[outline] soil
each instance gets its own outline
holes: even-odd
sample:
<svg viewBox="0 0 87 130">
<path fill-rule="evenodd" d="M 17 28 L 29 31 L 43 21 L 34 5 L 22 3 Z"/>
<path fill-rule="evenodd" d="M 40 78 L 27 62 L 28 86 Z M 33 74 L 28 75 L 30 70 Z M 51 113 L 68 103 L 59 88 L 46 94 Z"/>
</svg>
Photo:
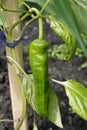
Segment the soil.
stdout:
<svg viewBox="0 0 87 130">
<path fill-rule="evenodd" d="M 38 116 L 37 115 L 38 129 L 41 130 L 87 130 L 87 122 L 82 119 L 77 115 L 71 111 L 69 106 L 68 104 L 68 100 L 65 92 L 63 86 L 61 86 L 51 81 L 50 82 L 59 98 L 60 108 L 61 112 L 62 120 L 64 127 L 65 128 L 61 129 L 50 122 L 45 120 Z M 66 61 L 57 60 L 50 57 L 49 58 L 49 71 L 48 69 L 49 75 L 50 77 L 55 79 L 60 80 L 77 79 L 75 80 L 82 82 L 86 87 L 87 85 L 87 68 L 82 69 L 80 65 L 83 63 L 84 63 L 84 59 L 75 56 L 72 60 L 68 62 Z M 7 64 L 4 58 L 5 54 L 5 47 L 2 45 L 1 44 L 0 51 L 0 119 L 5 119 L 7 118 L 12 119 L 12 113 L 11 106 L 10 93 L 9 86 L 8 73 Z M 24 46 L 28 43 L 30 43 L 33 39 L 37 38 L 38 31 L 37 22 L 35 21 L 27 28 L 24 35 L 23 45 L 23 50 L 25 65 L 25 71 L 28 72 L 29 68 L 28 60 L 27 59 L 27 55 L 25 51 Z M 45 36 L 44 34 L 45 39 L 49 42 L 51 46 L 56 43 L 59 44 L 63 41 L 55 35 L 49 28 L 49 25 L 44 22 L 44 30 Z M 8 123 L 4 122 L 6 123 L 0 123 L 0 130 L 13 130 L 13 123 Z M 32 130 L 32 127 L 33 113 L 29 106 L 28 107 L 28 116 L 30 119 L 29 130 Z"/>
</svg>

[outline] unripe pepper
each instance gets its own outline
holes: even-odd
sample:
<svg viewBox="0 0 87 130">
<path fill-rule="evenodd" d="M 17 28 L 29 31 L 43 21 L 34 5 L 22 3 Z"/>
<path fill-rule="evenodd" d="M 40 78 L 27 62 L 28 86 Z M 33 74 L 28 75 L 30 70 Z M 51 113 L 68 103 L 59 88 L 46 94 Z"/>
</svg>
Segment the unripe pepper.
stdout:
<svg viewBox="0 0 87 130">
<path fill-rule="evenodd" d="M 44 41 L 46 40 L 41 39 L 37 39 L 31 42 L 33 43 L 30 44 L 29 57 L 31 69 L 34 77 L 35 90 L 35 94 L 36 106 L 38 110 L 39 114 L 47 118 L 48 116 L 48 98 L 49 100 L 48 93 L 49 84 L 48 77 L 48 55 L 46 51 L 49 45 L 48 42 Z"/>
</svg>

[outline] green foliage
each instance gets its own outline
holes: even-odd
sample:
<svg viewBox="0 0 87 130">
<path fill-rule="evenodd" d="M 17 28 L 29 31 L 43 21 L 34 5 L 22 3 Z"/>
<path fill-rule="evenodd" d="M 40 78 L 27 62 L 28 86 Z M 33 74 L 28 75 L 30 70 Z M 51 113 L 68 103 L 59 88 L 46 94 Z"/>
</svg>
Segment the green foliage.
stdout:
<svg viewBox="0 0 87 130">
<path fill-rule="evenodd" d="M 54 59 L 67 60 L 68 59 L 70 52 L 69 54 L 69 49 L 66 44 L 62 44 L 60 45 L 56 44 L 54 45 L 48 49 L 48 53 L 49 57 L 56 58 Z M 77 47 L 76 50 L 75 55 L 82 58 L 85 57 L 83 52 L 81 48 L 79 47 Z M 87 67 L 86 65 L 83 67 Z M 83 66 L 82 64 L 81 67 Z M 83 64 L 84 64 L 84 63 L 83 62 Z"/>
<path fill-rule="evenodd" d="M 83 119 L 87 121 L 87 89 L 84 85 L 79 82 L 78 82 L 75 80 L 72 79 L 62 82 L 54 80 L 52 80 L 64 86 L 65 87 L 65 91 L 68 97 L 69 101 L 69 105 L 72 107 L 73 111 L 83 118 Z"/>
<path fill-rule="evenodd" d="M 75 0 L 75 2 L 85 9 L 87 10 L 87 1 L 85 0 Z"/>
<path fill-rule="evenodd" d="M 87 28 L 87 24 L 86 26 L 87 20 L 87 10 L 86 10 L 81 6 L 80 6 L 78 2 L 77 4 L 73 1 L 72 0 L 71 5 L 72 9 L 78 24 L 79 29 L 80 33 L 81 34 L 85 34 L 83 35 L 87 36 L 87 30 L 86 32 Z"/>
<path fill-rule="evenodd" d="M 83 52 L 81 48 L 79 47 L 77 47 L 75 55 L 82 58 L 83 57 L 85 57 Z"/>
<path fill-rule="evenodd" d="M 69 56 L 69 50 L 66 44 L 61 44 L 63 45 L 53 45 L 53 47 L 48 49 L 48 53 L 50 57 L 52 57 L 56 59 L 65 60 L 67 60 Z"/>
<path fill-rule="evenodd" d="M 73 57 L 76 49 L 76 40 L 72 33 L 71 32 L 66 25 L 62 22 L 57 20 L 51 16 L 49 16 L 50 22 L 50 26 L 51 28 L 56 34 L 62 38 L 62 39 L 66 44 L 67 45 L 62 45 L 62 47 L 63 51 L 60 52 L 61 55 L 64 50 L 65 51 L 68 51 L 66 52 L 65 52 L 66 56 L 65 54 L 64 59 L 69 60 Z M 64 55 L 64 52 L 63 54 Z M 63 56 L 62 57 L 63 59 Z"/>
<path fill-rule="evenodd" d="M 87 104 L 86 106 L 87 100 L 87 88 L 84 88 L 86 87 L 82 84 L 74 80 L 69 80 L 65 82 L 64 81 L 65 90 L 67 95 L 69 99 L 69 103 L 75 113 L 76 113 L 80 116 L 85 120 L 87 121 Z"/>
<path fill-rule="evenodd" d="M 10 39 L 12 39 L 12 32 L 14 28 L 28 16 L 32 17 L 30 18 L 28 22 L 26 22 L 20 34 L 20 36 L 24 34 L 23 33 L 25 29 L 29 24 L 35 20 L 38 20 L 39 26 L 39 38 L 38 38 L 32 42 L 29 48 L 29 60 L 30 66 L 32 70 L 32 75 L 27 75 L 17 63 L 16 61 L 11 58 L 9 58 L 12 62 L 12 63 L 16 64 L 16 69 L 17 73 L 19 72 L 17 68 L 18 67 L 22 72 L 23 73 L 22 90 L 25 90 L 22 92 L 22 96 L 25 100 L 25 96 L 28 103 L 29 103 L 33 110 L 41 116 L 49 120 L 57 126 L 58 126 L 63 129 L 60 112 L 58 100 L 58 98 L 53 89 L 49 84 L 48 69 L 48 55 L 46 50 L 48 47 L 48 43 L 41 39 L 45 39 L 43 37 L 43 28 L 42 19 L 44 18 L 48 18 L 50 22 L 50 26 L 53 31 L 59 36 L 63 39 L 64 42 L 65 43 L 59 46 L 54 46 L 54 51 L 52 52 L 52 56 L 63 60 L 69 60 L 74 56 L 76 49 L 76 40 L 78 41 L 83 50 L 85 54 L 86 57 L 87 55 L 87 50 L 85 47 L 87 44 L 87 27 L 85 23 L 87 23 L 87 19 L 83 22 L 84 18 L 82 15 L 83 13 L 86 19 L 87 16 L 86 11 L 87 11 L 85 6 L 81 1 L 75 0 L 76 1 L 68 0 L 48 0 L 45 4 L 45 0 L 19 0 L 19 4 L 25 5 L 27 7 L 28 11 L 20 10 L 15 11 L 7 9 L 2 6 L 0 11 L 5 11 L 13 12 L 24 13 L 24 15 L 10 27 L 7 34 Z M 83 118 L 83 119 L 87 120 L 87 90 L 84 85 L 72 79 L 64 82 L 56 81 L 53 78 L 53 81 L 57 82 L 65 87 L 65 91 L 68 97 L 70 106 L 72 107 L 73 111 Z M 1 19 L 0 26 L 4 25 L 6 21 L 3 12 L 1 12 L 1 16 L 0 14 Z M 36 8 L 32 8 L 33 4 L 33 1 L 36 5 L 43 6 L 40 11 Z M 37 130 L 37 127 L 33 128 Z M 24 114 L 24 111 L 21 113 Z M 81 25 L 80 23 L 79 21 L 81 21 Z"/>
</svg>

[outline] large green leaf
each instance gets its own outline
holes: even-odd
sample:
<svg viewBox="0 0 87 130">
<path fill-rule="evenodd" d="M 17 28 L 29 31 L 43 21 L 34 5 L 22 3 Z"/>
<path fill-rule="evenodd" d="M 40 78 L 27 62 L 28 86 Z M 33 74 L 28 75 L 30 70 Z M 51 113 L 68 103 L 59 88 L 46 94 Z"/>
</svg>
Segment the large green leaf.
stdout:
<svg viewBox="0 0 87 130">
<path fill-rule="evenodd" d="M 53 87 L 49 87 L 49 98 L 48 111 L 48 115 L 49 115 L 47 119 L 53 123 L 57 126 L 61 128 L 63 128 L 63 126 L 61 120 L 60 111 L 58 102 L 58 98 L 55 93 L 53 89 L 51 88 Z M 31 75 L 32 76 L 28 76 L 28 78 L 24 78 L 23 81 L 23 86 L 27 101 L 35 112 L 39 114 L 39 112 L 37 108 L 37 105 L 35 101 L 35 87 L 33 83 L 33 76 Z M 41 114 L 40 116 L 42 116 Z"/>
<path fill-rule="evenodd" d="M 66 49 L 68 50 L 68 54 L 66 58 L 66 60 L 70 60 L 74 55 L 76 50 L 76 40 L 72 33 L 67 26 L 67 24 L 66 26 L 63 22 L 62 23 L 60 19 L 58 20 L 57 21 L 54 17 L 50 16 L 49 15 L 50 22 L 50 26 L 53 31 L 59 36 L 61 37 L 59 38 L 63 38 L 62 39 L 66 44 Z M 65 59 L 65 56 L 64 57 Z"/>
<path fill-rule="evenodd" d="M 86 37 L 87 40 L 87 24 L 86 26 L 87 20 L 87 2 L 86 0 L 84 6 L 81 5 L 83 5 L 83 1 L 81 1 L 75 0 L 78 2 L 76 3 L 73 1 L 71 1 L 71 6 L 74 14 L 76 18 L 76 20 L 78 24 L 78 25 L 81 35 L 84 34 Z M 86 43 L 87 45 L 87 41 L 86 39 Z M 83 7 L 86 6 L 86 8 Z M 83 37 L 82 36 L 82 38 L 83 38 Z"/>
<path fill-rule="evenodd" d="M 79 82 L 78 82 L 75 80 L 71 80 L 73 79 L 63 82 L 57 81 L 58 83 L 63 85 L 65 88 L 65 90 L 69 100 L 69 103 L 75 113 L 76 113 L 85 120 L 87 121 L 87 89 L 84 85 Z"/>
<path fill-rule="evenodd" d="M 72 1 L 72 8 L 75 15 L 76 16 L 76 20 L 77 20 L 78 25 L 81 31 L 81 36 L 82 36 L 82 38 L 84 40 L 84 42 L 86 44 L 86 48 L 87 48 L 87 25 L 86 24 L 87 23 L 87 0 L 75 0 L 75 2 Z M 82 65 L 85 66 L 86 64 Z M 79 17 L 79 20 L 78 17 Z M 75 7 L 73 8 L 73 7 Z M 76 2 L 76 3 L 75 3 Z"/>
<path fill-rule="evenodd" d="M 64 83 L 66 93 L 69 99 L 69 103 L 72 108 L 74 111 L 75 112 L 80 116 L 87 121 L 87 88 L 84 88 L 86 87 L 82 84 L 74 80 L 69 80 Z"/>
</svg>

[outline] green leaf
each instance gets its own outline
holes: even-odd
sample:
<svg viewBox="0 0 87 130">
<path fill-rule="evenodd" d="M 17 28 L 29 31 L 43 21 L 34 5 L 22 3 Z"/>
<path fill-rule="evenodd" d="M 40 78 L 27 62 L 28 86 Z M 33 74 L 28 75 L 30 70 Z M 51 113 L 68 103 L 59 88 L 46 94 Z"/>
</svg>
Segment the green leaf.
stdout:
<svg viewBox="0 0 87 130">
<path fill-rule="evenodd" d="M 60 111 L 58 101 L 58 97 L 56 95 L 54 91 L 50 86 L 49 89 L 49 97 L 48 112 L 49 114 L 47 115 L 49 115 L 47 119 L 53 123 L 57 126 L 61 128 L 63 128 L 63 124 L 62 126 Z M 33 81 L 33 76 L 31 75 L 29 75 L 28 78 L 25 78 L 24 76 L 23 82 L 23 86 L 27 102 L 28 102 L 34 111 L 39 114 L 39 112 L 37 108 L 37 105 L 35 101 L 35 87 Z M 42 116 L 41 114 L 40 116 Z"/>
<path fill-rule="evenodd" d="M 76 0 L 74 1 L 85 9 L 87 10 L 87 0 Z"/>
<path fill-rule="evenodd" d="M 52 122 L 57 126 L 61 128 L 63 128 L 63 126 L 61 120 L 60 110 L 59 107 L 58 98 L 53 89 L 51 88 L 53 87 L 49 87 L 49 108 L 48 109 L 49 115 L 48 119 Z"/>
<path fill-rule="evenodd" d="M 59 38 L 63 38 L 62 39 L 66 44 L 67 49 L 69 52 L 69 53 L 66 59 L 69 60 L 74 56 L 76 49 L 76 40 L 74 36 L 71 32 L 67 26 L 67 25 L 64 24 L 64 23 L 59 20 L 59 21 L 54 18 L 55 17 L 49 16 L 50 22 L 50 26 L 53 31 L 59 36 L 61 37 Z"/>
<path fill-rule="evenodd" d="M 76 21 L 77 21 L 80 33 L 82 34 L 82 33 L 87 36 L 87 24 L 86 26 L 87 20 L 87 10 L 85 10 L 85 8 L 78 3 L 78 2 L 82 3 L 84 2 L 79 1 L 76 3 L 73 1 L 71 1 L 71 6 L 76 19 Z M 85 4 L 87 6 L 86 3 L 87 5 L 87 0 Z M 86 8 L 87 8 L 87 7 L 86 7 Z"/>
<path fill-rule="evenodd" d="M 33 81 L 33 75 L 31 74 L 30 76 L 29 74 L 27 78 L 25 77 L 24 76 L 22 84 L 23 86 L 26 98 L 28 102 L 34 110 L 38 109 L 36 108 L 35 99 L 35 91 L 34 86 L 35 88 Z"/>
<path fill-rule="evenodd" d="M 75 113 L 76 113 L 85 120 L 87 121 L 87 89 L 84 85 L 79 82 L 78 82 L 75 80 L 72 79 L 64 82 L 62 82 L 59 81 L 57 82 L 61 84 L 64 85 L 66 93 L 69 99 L 69 103 Z"/>
</svg>

